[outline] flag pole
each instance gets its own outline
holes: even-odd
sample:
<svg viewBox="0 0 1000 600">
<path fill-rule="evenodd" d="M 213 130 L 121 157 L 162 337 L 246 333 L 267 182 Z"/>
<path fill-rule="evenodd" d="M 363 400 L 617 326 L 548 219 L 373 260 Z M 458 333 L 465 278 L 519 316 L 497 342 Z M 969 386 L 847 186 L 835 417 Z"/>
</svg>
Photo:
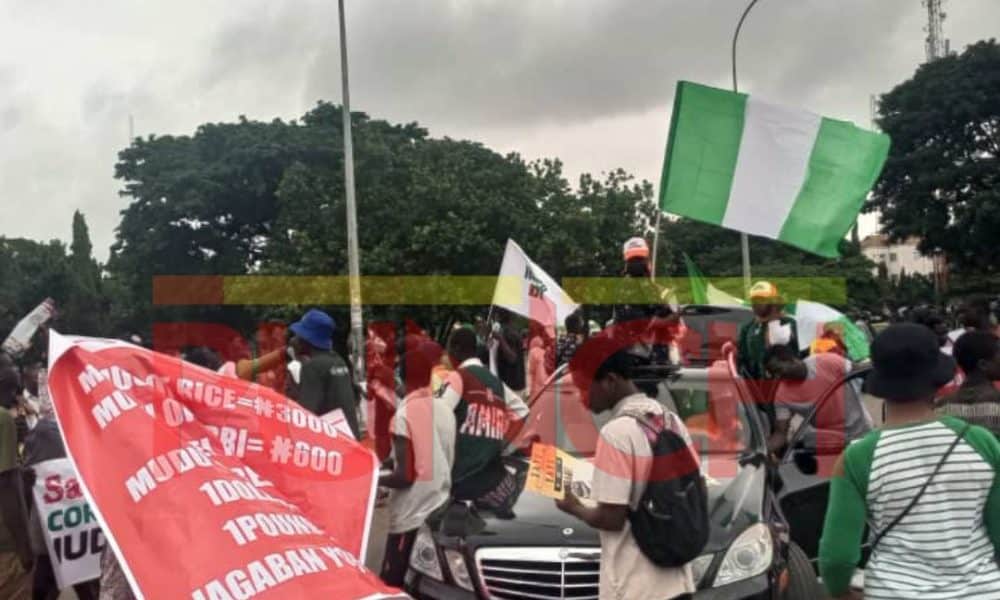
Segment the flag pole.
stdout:
<svg viewBox="0 0 1000 600">
<path fill-rule="evenodd" d="M 352 349 L 355 354 L 354 360 L 358 369 L 357 374 L 364 378 L 364 357 L 362 307 L 356 210 L 352 130 L 350 103 L 344 0 L 338 0 L 342 89 L 342 106 L 346 207 L 349 278 L 350 314 Z"/>
<path fill-rule="evenodd" d="M 660 231 L 661 220 L 663 211 L 662 211 L 657 202 L 657 214 L 655 222 L 654 236 L 651 261 L 651 273 L 650 275 L 651 279 L 655 281 L 656 277 L 656 271 L 658 251 L 658 242 Z"/>
<path fill-rule="evenodd" d="M 737 66 L 736 60 L 737 56 L 737 43 L 743 24 L 751 10 L 752 10 L 759 0 L 751 0 L 741 16 L 734 33 L 732 41 L 732 83 L 734 93 L 738 93 Z M 742 261 L 742 271 L 745 295 L 748 294 L 751 286 L 751 268 L 750 263 L 749 240 L 748 234 L 741 232 L 740 237 Z"/>
</svg>

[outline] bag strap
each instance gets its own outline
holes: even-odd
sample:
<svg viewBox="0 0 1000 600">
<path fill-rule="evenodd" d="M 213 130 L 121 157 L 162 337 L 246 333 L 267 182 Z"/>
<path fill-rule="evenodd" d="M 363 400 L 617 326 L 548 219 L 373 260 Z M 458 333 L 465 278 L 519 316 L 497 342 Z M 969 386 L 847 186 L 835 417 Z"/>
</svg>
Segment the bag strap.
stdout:
<svg viewBox="0 0 1000 600">
<path fill-rule="evenodd" d="M 661 433 L 668 430 L 666 422 L 662 428 L 656 426 L 650 418 L 656 416 L 652 413 L 647 413 L 643 415 L 633 414 L 624 415 L 635 419 L 647 440 L 652 451 L 655 443 Z M 663 418 L 666 419 L 666 414 Z"/>
<path fill-rule="evenodd" d="M 916 505 L 927 489 L 934 478 L 940 471 L 959 443 L 964 437 L 971 425 L 967 423 L 958 434 L 945 453 L 939 461 L 931 474 L 924 483 L 910 502 L 882 531 L 878 532 L 870 545 L 870 551 L 873 552 L 883 537 L 891 531 Z"/>
<path fill-rule="evenodd" d="M 650 413 L 646 415 L 630 414 L 624 415 L 631 417 L 636 420 L 642 430 L 643 429 L 648 434 L 647 438 L 652 448 L 653 441 L 658 437 L 660 433 L 666 430 L 666 426 L 659 428 L 651 421 L 649 417 L 654 416 Z"/>
</svg>

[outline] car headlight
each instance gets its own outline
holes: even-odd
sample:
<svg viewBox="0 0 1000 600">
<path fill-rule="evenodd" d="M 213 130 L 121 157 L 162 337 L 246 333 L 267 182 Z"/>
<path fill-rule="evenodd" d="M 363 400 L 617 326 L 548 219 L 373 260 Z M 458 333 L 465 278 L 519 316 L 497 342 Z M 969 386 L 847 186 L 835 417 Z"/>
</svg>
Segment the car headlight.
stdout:
<svg viewBox="0 0 1000 600">
<path fill-rule="evenodd" d="M 773 557 L 773 543 L 770 531 L 765 524 L 756 524 L 744 531 L 732 544 L 726 552 L 714 581 L 714 587 L 720 586 L 754 577 L 763 573 L 771 566 Z"/>
<path fill-rule="evenodd" d="M 694 583 L 696 587 L 700 586 L 701 582 L 710 566 L 715 556 L 714 554 L 708 554 L 697 557 L 690 563 Z"/>
<path fill-rule="evenodd" d="M 435 543 L 430 530 L 425 526 L 419 529 L 411 551 L 409 563 L 411 568 L 416 571 L 440 581 L 444 579 Z"/>
<path fill-rule="evenodd" d="M 465 559 L 463 555 L 460 551 L 452 549 L 445 549 L 444 554 L 450 572 L 455 583 L 461 587 L 469 591 L 474 591 L 474 589 L 470 575 L 467 568 Z"/>
</svg>

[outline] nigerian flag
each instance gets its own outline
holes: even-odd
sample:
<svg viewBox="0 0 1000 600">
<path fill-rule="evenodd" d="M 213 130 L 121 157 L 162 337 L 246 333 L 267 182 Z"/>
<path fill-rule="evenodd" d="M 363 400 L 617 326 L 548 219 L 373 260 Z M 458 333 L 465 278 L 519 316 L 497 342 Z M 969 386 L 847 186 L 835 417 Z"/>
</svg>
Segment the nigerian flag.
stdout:
<svg viewBox="0 0 1000 600">
<path fill-rule="evenodd" d="M 735 230 L 775 239 L 825 257 L 838 257 L 838 244 L 853 224 L 865 198 L 880 173 L 887 156 L 890 142 L 886 135 L 861 129 L 848 122 L 830 119 L 798 109 L 787 108 L 745 95 L 682 81 L 678 83 L 660 189 L 660 208 L 669 212 Z"/>
<path fill-rule="evenodd" d="M 708 305 L 727 307 L 743 306 L 744 304 L 742 300 L 723 291 L 711 284 L 704 276 L 688 255 L 684 252 L 683 256 L 688 272 L 693 304 Z"/>
</svg>

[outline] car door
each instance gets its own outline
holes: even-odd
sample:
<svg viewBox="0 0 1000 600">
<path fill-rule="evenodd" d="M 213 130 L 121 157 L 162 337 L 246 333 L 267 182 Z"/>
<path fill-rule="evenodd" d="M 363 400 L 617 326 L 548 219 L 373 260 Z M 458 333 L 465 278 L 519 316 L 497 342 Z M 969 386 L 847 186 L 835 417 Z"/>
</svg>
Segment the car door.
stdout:
<svg viewBox="0 0 1000 600">
<path fill-rule="evenodd" d="M 801 547 L 813 562 L 817 558 L 819 541 L 822 532 L 829 492 L 829 479 L 836 461 L 842 451 L 843 445 L 829 445 L 817 444 L 817 449 L 806 449 L 799 444 L 804 435 L 804 428 L 800 427 L 792 437 L 788 447 L 778 466 L 779 482 L 778 498 L 781 509 L 789 524 L 791 539 Z M 844 386 L 863 383 L 871 368 L 862 368 L 852 372 L 833 385 L 818 399 L 803 422 L 813 425 L 820 410 L 827 403 L 843 397 Z M 863 400 L 870 413 L 875 408 L 874 399 L 868 398 Z M 880 422 L 881 408 L 877 406 L 878 416 L 871 415 L 876 422 Z"/>
</svg>

